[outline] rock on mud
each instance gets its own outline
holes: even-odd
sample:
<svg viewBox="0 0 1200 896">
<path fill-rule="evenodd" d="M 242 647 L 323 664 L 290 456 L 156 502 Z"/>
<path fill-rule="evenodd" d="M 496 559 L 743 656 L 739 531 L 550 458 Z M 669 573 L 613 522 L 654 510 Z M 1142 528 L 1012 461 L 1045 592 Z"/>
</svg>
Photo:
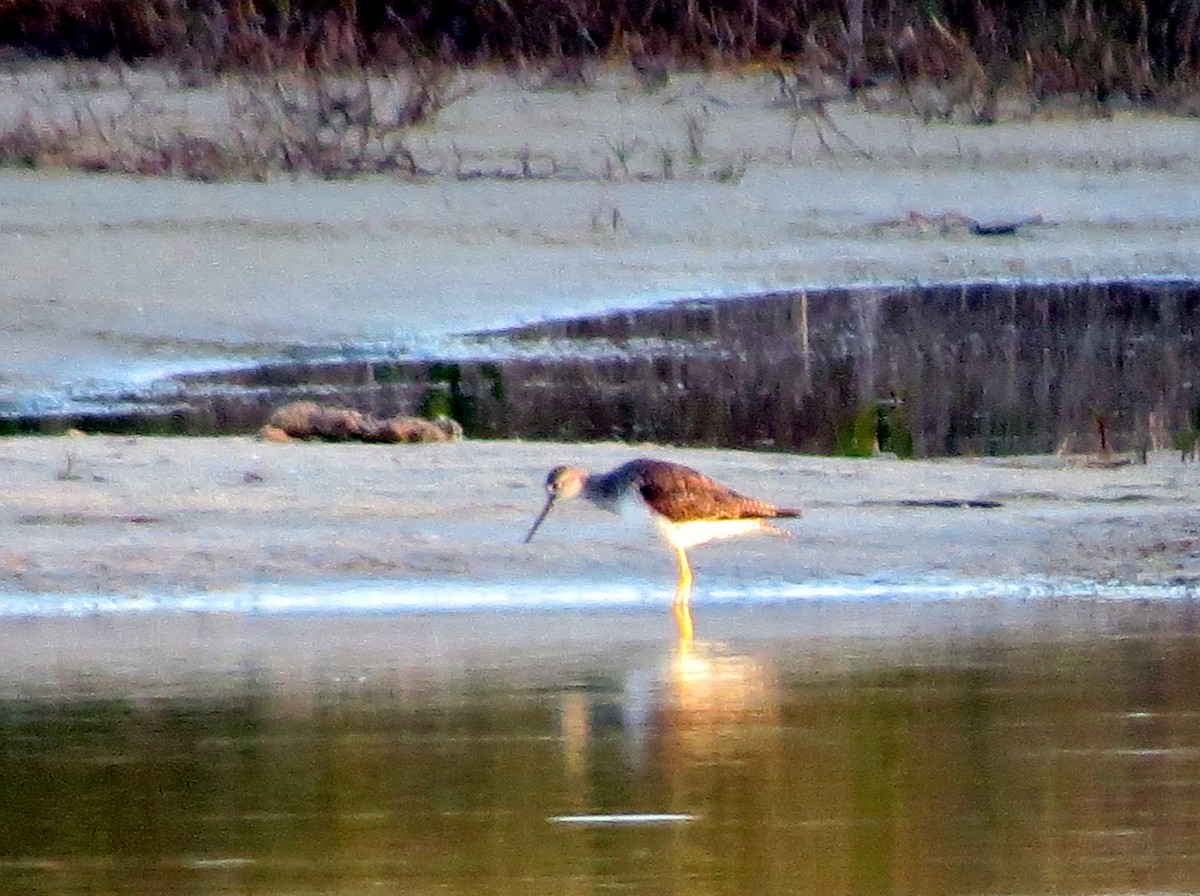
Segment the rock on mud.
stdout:
<svg viewBox="0 0 1200 896">
<path fill-rule="evenodd" d="M 263 437 L 272 441 L 281 441 L 289 438 L 320 439 L 332 441 L 356 441 L 384 443 L 460 441 L 464 435 L 461 425 L 453 419 L 442 417 L 432 421 L 421 418 L 401 415 L 380 419 L 351 408 L 321 405 L 310 401 L 291 402 L 275 410 L 262 430 Z"/>
</svg>

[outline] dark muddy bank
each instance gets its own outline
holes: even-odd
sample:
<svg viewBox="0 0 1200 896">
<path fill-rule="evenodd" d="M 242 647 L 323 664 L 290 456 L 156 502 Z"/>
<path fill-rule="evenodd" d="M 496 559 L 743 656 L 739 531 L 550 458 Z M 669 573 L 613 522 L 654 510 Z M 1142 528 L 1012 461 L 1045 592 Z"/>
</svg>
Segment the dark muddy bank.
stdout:
<svg viewBox="0 0 1200 896">
<path fill-rule="evenodd" d="M 450 413 L 464 425 L 468 436 L 568 440 L 610 439 L 851 454 L 882 450 L 918 456 L 1047 452 L 1066 444 L 1073 450 L 1095 450 L 1102 426 L 1111 449 L 1132 452 L 1186 442 L 1194 436 L 1200 400 L 1195 374 L 1200 368 L 1200 283 L 1167 280 L 1045 284 L 997 283 L 826 289 L 740 298 L 684 301 L 666 306 L 468 335 L 442 357 L 270 362 L 231 371 L 173 376 L 140 393 L 76 395 L 72 404 L 51 414 L 10 413 L 0 420 L 9 432 L 57 432 L 71 426 L 93 431 L 216 434 L 253 431 L 279 405 L 299 398 L 349 405 L 377 415 Z"/>
</svg>

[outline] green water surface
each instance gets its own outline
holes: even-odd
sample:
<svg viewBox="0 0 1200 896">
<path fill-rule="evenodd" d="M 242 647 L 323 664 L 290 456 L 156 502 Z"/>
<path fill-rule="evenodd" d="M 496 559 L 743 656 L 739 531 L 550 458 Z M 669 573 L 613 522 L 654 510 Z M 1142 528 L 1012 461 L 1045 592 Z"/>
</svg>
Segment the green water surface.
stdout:
<svg viewBox="0 0 1200 896">
<path fill-rule="evenodd" d="M 1071 894 L 1200 892 L 1200 640 L 1184 625 L 1039 638 L 1036 631 L 894 639 L 729 638 L 698 643 L 690 652 L 668 641 L 611 642 L 595 652 L 515 645 L 436 672 L 406 664 L 402 622 L 397 622 L 395 663 L 356 668 L 353 654 L 334 666 L 262 669 L 250 662 L 157 682 L 128 669 L 8 682 L 0 706 L 0 894 L 52 893 L 455 894 L 670 893 L 709 894 Z M 655 823 L 599 824 L 563 822 L 563 815 L 671 812 L 680 817 Z"/>
</svg>

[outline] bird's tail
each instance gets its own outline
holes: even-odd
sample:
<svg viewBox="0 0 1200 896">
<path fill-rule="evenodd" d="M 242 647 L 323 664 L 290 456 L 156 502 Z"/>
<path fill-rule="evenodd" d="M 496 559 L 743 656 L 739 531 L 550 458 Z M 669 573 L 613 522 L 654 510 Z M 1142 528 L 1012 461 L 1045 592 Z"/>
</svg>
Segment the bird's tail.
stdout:
<svg viewBox="0 0 1200 896">
<path fill-rule="evenodd" d="M 766 534 L 780 537 L 789 538 L 793 537 L 793 533 L 785 529 L 773 525 L 764 521 L 762 524 L 762 531 Z"/>
</svg>

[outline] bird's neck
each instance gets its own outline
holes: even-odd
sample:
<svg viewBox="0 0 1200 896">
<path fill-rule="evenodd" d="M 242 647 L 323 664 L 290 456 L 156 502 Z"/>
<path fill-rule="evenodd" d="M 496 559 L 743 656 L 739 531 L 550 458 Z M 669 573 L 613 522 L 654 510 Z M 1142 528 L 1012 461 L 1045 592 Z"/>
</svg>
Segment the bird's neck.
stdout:
<svg viewBox="0 0 1200 896">
<path fill-rule="evenodd" d="M 586 478 L 583 483 L 582 495 L 589 501 L 611 512 L 620 512 L 621 493 L 615 482 L 611 482 L 607 476 L 592 476 Z"/>
</svg>

